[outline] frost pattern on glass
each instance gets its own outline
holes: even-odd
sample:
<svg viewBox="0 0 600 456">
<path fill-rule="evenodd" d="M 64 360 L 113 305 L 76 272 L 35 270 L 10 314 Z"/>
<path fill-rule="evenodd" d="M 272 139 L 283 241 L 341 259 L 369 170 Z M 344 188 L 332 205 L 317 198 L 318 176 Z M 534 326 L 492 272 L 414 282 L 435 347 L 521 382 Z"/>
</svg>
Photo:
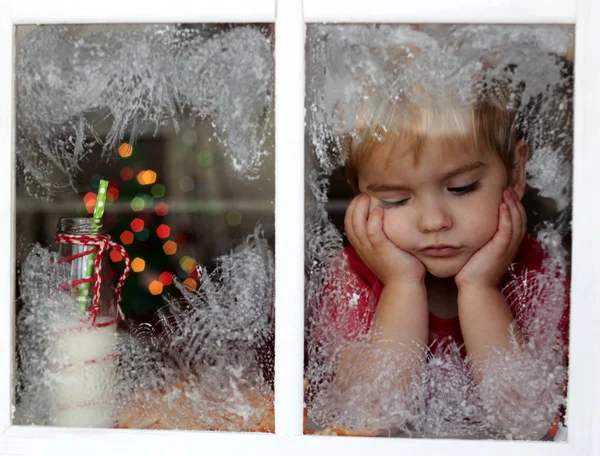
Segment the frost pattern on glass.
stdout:
<svg viewBox="0 0 600 456">
<path fill-rule="evenodd" d="M 572 28 L 548 26 L 486 26 L 310 25 L 307 32 L 307 136 L 313 151 L 307 170 L 306 268 L 307 343 L 308 421 L 315 427 L 342 428 L 358 434 L 430 437 L 539 439 L 547 432 L 560 406 L 565 405 L 564 390 L 567 373 L 563 360 L 567 349 L 562 342 L 560 323 L 565 310 L 568 255 L 562 240 L 570 225 L 572 130 L 571 82 L 558 55 L 567 54 L 572 38 Z M 484 381 L 475 382 L 455 343 L 428 355 L 428 362 L 422 370 L 416 369 L 402 388 L 393 379 L 398 370 L 414 367 L 409 356 L 402 360 L 392 352 L 381 351 L 366 361 L 360 354 L 367 346 L 366 338 L 348 332 L 343 315 L 332 322 L 327 306 L 348 311 L 366 289 L 347 273 L 347 259 L 339 254 L 343 237 L 328 217 L 329 175 L 345 163 L 340 135 L 354 135 L 366 119 L 378 120 L 377 105 L 400 96 L 417 103 L 422 95 L 444 98 L 450 90 L 467 104 L 488 83 L 501 80 L 520 96 L 514 101 L 519 119 L 525 124 L 531 148 L 526 181 L 543 198 L 551 199 L 555 214 L 534 228 L 538 239 L 549 254 L 542 263 L 546 273 L 524 272 L 515 291 L 529 304 L 515 318 L 525 342 L 518 348 L 513 331 L 511 354 L 496 352 L 483 367 Z M 368 380 L 349 389 L 334 379 L 338 359 L 352 349 L 358 364 L 369 366 L 369 374 L 357 364 L 355 375 L 366 375 Z M 415 352 L 428 348 L 410 347 Z"/>
<path fill-rule="evenodd" d="M 110 426 L 114 423 L 116 358 L 114 358 L 116 343 L 115 326 L 105 328 L 93 329 L 81 322 L 81 314 L 77 306 L 76 297 L 70 290 L 58 291 L 57 286 L 71 281 L 70 263 L 59 264 L 55 253 L 36 245 L 31 250 L 23 266 L 20 279 L 22 307 L 17 319 L 17 343 L 19 358 L 19 370 L 17 374 L 17 391 L 18 405 L 15 412 L 15 423 L 72 426 Z"/>
<path fill-rule="evenodd" d="M 198 291 L 191 291 L 178 281 L 183 297 L 179 300 L 169 299 L 160 317 L 163 331 L 147 324 L 138 326 L 132 331 L 121 331 L 115 334 L 115 350 L 118 362 L 114 375 L 101 384 L 105 402 L 119 427 L 171 429 L 216 429 L 224 431 L 274 431 L 272 387 L 265 372 L 272 370 L 273 360 L 268 347 L 272 343 L 274 331 L 273 320 L 274 261 L 272 252 L 259 227 L 229 254 L 217 259 L 218 267 L 210 273 L 204 268 L 199 268 L 201 285 Z M 55 328 L 70 323 L 77 323 L 81 317 L 69 293 L 55 293 L 56 284 L 65 282 L 68 271 L 55 263 L 55 254 L 37 245 L 32 251 L 23 267 L 21 278 L 23 308 L 18 317 L 18 343 L 21 368 L 18 374 L 18 400 L 15 423 L 41 425 L 56 424 L 57 409 L 53 405 L 56 375 L 53 364 L 60 362 L 60 353 L 52 350 L 58 337 Z"/>
<path fill-rule="evenodd" d="M 95 159 L 105 158 L 123 139 L 132 142 L 142 133 L 157 134 L 160 128 L 170 126 L 178 131 L 181 123 L 210 116 L 217 139 L 228 153 L 237 172 L 245 178 L 256 178 L 262 159 L 267 153 L 264 143 L 269 134 L 268 122 L 263 121 L 272 111 L 273 64 L 270 40 L 255 27 L 241 27 L 216 33 L 203 26 L 193 28 L 174 25 L 133 25 L 87 26 L 40 26 L 23 36 L 16 53 L 17 77 L 17 162 L 29 191 L 40 197 L 52 197 L 61 186 L 72 186 L 82 160 L 92 153 Z"/>
</svg>

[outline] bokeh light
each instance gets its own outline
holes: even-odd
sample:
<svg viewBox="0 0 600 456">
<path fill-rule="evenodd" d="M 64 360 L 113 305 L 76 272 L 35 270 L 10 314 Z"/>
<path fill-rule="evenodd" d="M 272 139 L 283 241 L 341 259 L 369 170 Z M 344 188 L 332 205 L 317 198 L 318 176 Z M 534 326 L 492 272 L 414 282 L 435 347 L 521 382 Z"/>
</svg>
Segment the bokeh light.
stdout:
<svg viewBox="0 0 600 456">
<path fill-rule="evenodd" d="M 134 235 L 131 231 L 127 230 L 125 230 L 125 231 L 121 233 L 120 238 L 122 244 L 126 245 L 131 244 L 134 240 Z"/>
<path fill-rule="evenodd" d="M 189 273 L 190 272 L 195 268 L 196 263 L 192 257 L 188 256 L 183 256 L 185 257 L 181 258 L 179 263 L 181 268 L 185 271 Z"/>
<path fill-rule="evenodd" d="M 191 278 L 188 278 L 183 281 L 184 285 L 189 289 L 187 290 L 194 291 L 196 288 L 197 284 L 196 280 L 195 280 Z"/>
<path fill-rule="evenodd" d="M 152 207 L 154 202 L 154 200 L 152 196 L 148 194 L 144 194 L 140 196 L 143 198 L 146 207 Z"/>
<path fill-rule="evenodd" d="M 189 192 L 193 190 L 195 185 L 194 178 L 190 176 L 183 176 L 179 181 L 179 185 L 180 189 L 184 192 Z"/>
<path fill-rule="evenodd" d="M 131 263 L 131 267 L 134 272 L 140 272 L 144 270 L 145 268 L 145 261 L 141 258 L 137 257 L 133 259 Z"/>
<path fill-rule="evenodd" d="M 130 205 L 132 209 L 133 210 L 137 212 L 142 211 L 145 207 L 145 202 L 144 198 L 140 196 L 136 196 L 131 200 Z"/>
<path fill-rule="evenodd" d="M 134 170 L 130 167 L 123 167 L 120 172 L 120 176 L 123 181 L 128 181 L 132 179 L 134 175 Z"/>
<path fill-rule="evenodd" d="M 154 184 L 156 185 L 152 186 L 151 191 L 152 195 L 156 198 L 160 198 L 164 197 L 165 193 L 166 190 L 164 185 L 160 184 Z"/>
<path fill-rule="evenodd" d="M 123 158 L 126 158 L 131 156 L 132 152 L 133 149 L 131 145 L 127 143 L 123 143 L 119 146 L 118 150 L 118 154 Z"/>
<path fill-rule="evenodd" d="M 86 210 L 89 214 L 93 214 L 94 208 L 96 201 L 96 194 L 92 192 L 88 192 L 83 198 L 84 203 L 86 208 Z"/>
<path fill-rule="evenodd" d="M 132 231 L 137 232 L 141 231 L 143 230 L 145 225 L 144 221 L 140 218 L 135 218 L 130 224 Z"/>
<path fill-rule="evenodd" d="M 215 216 L 220 214 L 222 211 L 222 206 L 220 202 L 216 200 L 212 200 L 207 202 L 206 207 L 206 213 L 211 216 Z"/>
<path fill-rule="evenodd" d="M 177 275 L 180 279 L 184 279 L 189 277 L 190 275 L 191 274 L 187 272 L 182 269 L 180 265 L 177 269 Z"/>
<path fill-rule="evenodd" d="M 227 213 L 226 217 L 226 221 L 228 225 L 233 226 L 237 226 L 241 224 L 242 220 L 242 215 L 240 212 L 236 211 L 231 211 Z"/>
<path fill-rule="evenodd" d="M 144 170 L 137 174 L 137 179 L 140 185 L 150 185 L 155 183 L 156 182 L 157 174 L 152 170 Z"/>
<path fill-rule="evenodd" d="M 96 192 L 99 187 L 100 181 L 104 179 L 104 176 L 103 176 L 99 174 L 95 174 L 91 179 L 91 186 Z"/>
<path fill-rule="evenodd" d="M 160 216 L 164 216 L 168 213 L 169 209 L 169 207 L 166 203 L 162 202 L 161 202 L 156 205 L 155 210 L 156 214 Z"/>
<path fill-rule="evenodd" d="M 163 251 L 164 251 L 166 255 L 172 255 L 176 253 L 177 249 L 177 244 L 171 240 L 167 240 L 163 246 Z"/>
<path fill-rule="evenodd" d="M 107 192 L 107 201 L 111 203 L 115 202 L 119 197 L 119 190 L 115 187 L 110 187 Z"/>
<path fill-rule="evenodd" d="M 158 279 L 164 286 L 168 286 L 172 284 L 172 274 L 166 271 L 159 275 L 159 279 Z"/>
<path fill-rule="evenodd" d="M 213 164 L 213 157 L 211 152 L 209 151 L 199 151 L 197 155 L 197 163 L 202 167 L 207 167 Z"/>
<path fill-rule="evenodd" d="M 170 233 L 170 227 L 165 224 L 162 224 L 157 227 L 156 232 L 158 237 L 162 239 L 169 237 Z"/>
<path fill-rule="evenodd" d="M 197 135 L 196 131 L 192 130 L 193 129 L 188 129 L 183 132 L 181 136 L 182 140 L 182 141 L 185 145 L 190 146 L 194 144 L 197 140 L 198 135 Z"/>
<path fill-rule="evenodd" d="M 110 254 L 109 255 L 110 259 L 114 262 L 120 262 L 123 258 L 122 254 L 119 251 L 115 250 L 111 250 Z"/>
<path fill-rule="evenodd" d="M 135 233 L 135 238 L 139 241 L 143 242 L 148 240 L 149 238 L 150 231 L 146 228 L 145 228 L 140 231 Z"/>
<path fill-rule="evenodd" d="M 154 280 L 149 284 L 148 288 L 151 294 L 154 295 L 158 295 L 162 293 L 163 289 L 163 285 L 160 281 L 156 280 Z"/>
</svg>

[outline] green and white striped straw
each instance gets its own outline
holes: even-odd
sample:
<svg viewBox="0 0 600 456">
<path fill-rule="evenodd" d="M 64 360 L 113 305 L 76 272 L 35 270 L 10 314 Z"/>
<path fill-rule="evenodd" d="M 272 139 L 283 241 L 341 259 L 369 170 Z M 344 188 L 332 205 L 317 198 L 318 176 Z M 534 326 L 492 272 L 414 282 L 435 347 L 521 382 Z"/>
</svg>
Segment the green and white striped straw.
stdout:
<svg viewBox="0 0 600 456">
<path fill-rule="evenodd" d="M 101 221 L 105 208 L 108 184 L 108 180 L 100 180 L 97 196 L 92 219 L 90 234 L 94 235 L 98 234 L 101 226 Z M 80 287 L 78 300 L 79 306 L 82 311 L 86 311 L 86 306 L 89 300 L 91 284 L 90 282 L 85 282 Z M 84 278 L 88 278 L 92 277 L 94 264 L 96 258 L 96 254 L 91 254 L 87 256 L 87 261 L 85 267 Z"/>
</svg>

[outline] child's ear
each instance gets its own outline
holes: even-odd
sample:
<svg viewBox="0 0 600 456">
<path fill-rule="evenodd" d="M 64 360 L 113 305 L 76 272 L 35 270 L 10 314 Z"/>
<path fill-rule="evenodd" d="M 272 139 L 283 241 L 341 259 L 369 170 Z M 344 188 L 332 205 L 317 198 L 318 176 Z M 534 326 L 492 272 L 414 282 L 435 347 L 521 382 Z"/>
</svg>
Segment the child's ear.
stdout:
<svg viewBox="0 0 600 456">
<path fill-rule="evenodd" d="M 529 145 L 523 140 L 518 140 L 513 155 L 514 158 L 511 174 L 510 184 L 517 194 L 520 200 L 524 195 L 526 187 L 526 166 L 529 156 Z"/>
</svg>

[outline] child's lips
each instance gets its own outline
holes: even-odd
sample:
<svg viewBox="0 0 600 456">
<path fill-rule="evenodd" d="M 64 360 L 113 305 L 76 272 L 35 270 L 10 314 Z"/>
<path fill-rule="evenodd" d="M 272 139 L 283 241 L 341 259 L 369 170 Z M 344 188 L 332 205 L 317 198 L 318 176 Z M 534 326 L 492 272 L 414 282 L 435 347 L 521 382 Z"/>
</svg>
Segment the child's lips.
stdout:
<svg viewBox="0 0 600 456">
<path fill-rule="evenodd" d="M 445 245 L 439 244 L 441 245 L 432 245 L 420 250 L 421 253 L 427 256 L 434 257 L 448 257 L 453 256 L 457 254 L 461 251 L 461 248 L 449 245 Z"/>
</svg>

